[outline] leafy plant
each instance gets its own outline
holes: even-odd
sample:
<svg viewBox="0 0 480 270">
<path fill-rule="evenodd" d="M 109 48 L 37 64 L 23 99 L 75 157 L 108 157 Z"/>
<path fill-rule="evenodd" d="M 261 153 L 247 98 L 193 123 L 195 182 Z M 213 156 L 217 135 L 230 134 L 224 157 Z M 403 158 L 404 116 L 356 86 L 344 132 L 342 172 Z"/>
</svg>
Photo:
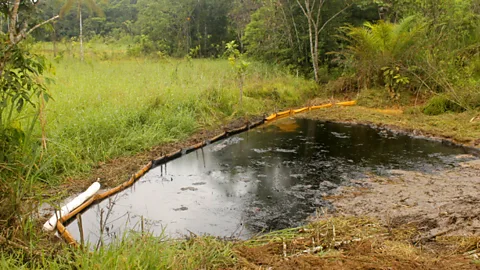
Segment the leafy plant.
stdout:
<svg viewBox="0 0 480 270">
<path fill-rule="evenodd" d="M 385 87 L 390 95 L 392 99 L 398 100 L 400 96 L 399 89 L 400 88 L 410 83 L 410 81 L 408 77 L 407 76 L 403 76 L 399 67 L 398 66 L 390 67 L 387 66 L 380 69 L 383 71 L 383 76 L 385 84 Z"/>
<path fill-rule="evenodd" d="M 406 68 L 414 63 L 419 56 L 418 51 L 422 46 L 421 38 L 424 32 L 424 27 L 423 23 L 417 21 L 415 17 L 411 16 L 404 19 L 397 24 L 381 21 L 376 24 L 366 22 L 363 27 L 346 27 L 342 28 L 343 31 L 349 44 L 343 51 L 339 53 L 344 59 L 342 62 L 345 67 L 351 69 L 356 75 L 361 84 L 365 88 L 377 85 L 385 85 L 389 91 L 393 93 L 398 91 L 401 87 L 411 83 L 413 79 Z"/>
<path fill-rule="evenodd" d="M 39 117 L 43 120 L 43 104 L 50 99 L 45 86 L 42 76 L 47 66 L 45 58 L 31 53 L 29 48 L 23 41 L 31 32 L 41 26 L 59 17 L 55 16 L 30 28 L 28 23 L 29 15 L 35 8 L 35 2 L 16 0 L 0 4 L 0 14 L 9 20 L 7 33 L 0 32 L 0 182 L 0 236 L 5 235 L 9 238 L 13 237 L 18 228 L 23 229 L 29 229 L 28 223 L 31 217 L 26 216 L 21 207 L 26 195 L 30 193 L 33 182 L 40 177 L 42 166 L 38 162 L 42 155 L 42 150 L 38 141 L 31 135 Z M 46 147 L 46 141 L 43 139 L 43 146 Z M 21 124 L 27 124 L 26 129 Z"/>
<path fill-rule="evenodd" d="M 226 44 L 226 50 L 224 54 L 228 56 L 228 60 L 230 64 L 235 71 L 237 80 L 238 80 L 238 85 L 240 92 L 239 97 L 240 95 L 239 101 L 240 107 L 242 107 L 243 87 L 246 73 L 248 67 L 250 63 L 244 60 L 244 56 L 238 49 L 238 45 L 234 42 L 236 41 L 232 41 Z"/>
</svg>

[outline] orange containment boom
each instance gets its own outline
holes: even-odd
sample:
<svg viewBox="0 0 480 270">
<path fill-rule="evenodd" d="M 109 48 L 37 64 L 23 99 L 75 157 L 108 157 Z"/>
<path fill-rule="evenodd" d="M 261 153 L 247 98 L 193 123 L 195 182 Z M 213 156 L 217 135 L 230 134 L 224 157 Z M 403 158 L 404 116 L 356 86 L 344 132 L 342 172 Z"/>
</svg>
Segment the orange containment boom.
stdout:
<svg viewBox="0 0 480 270">
<path fill-rule="evenodd" d="M 285 111 L 277 113 L 277 117 L 279 117 L 291 114 L 292 112 L 292 110 L 289 110 Z"/>
<path fill-rule="evenodd" d="M 313 110 L 325 108 L 329 108 L 333 106 L 333 104 L 329 103 L 330 104 L 326 104 L 317 106 L 311 106 L 310 109 Z"/>
<path fill-rule="evenodd" d="M 273 114 L 265 118 L 266 121 L 270 121 L 274 120 L 277 116 L 277 114 Z"/>
<path fill-rule="evenodd" d="M 304 107 L 304 108 L 293 110 L 293 111 L 295 114 L 303 112 L 307 110 L 309 110 L 310 107 Z"/>
<path fill-rule="evenodd" d="M 348 102 L 344 102 L 336 103 L 336 105 L 345 106 L 352 106 L 356 105 L 356 101 L 346 101 Z"/>
</svg>

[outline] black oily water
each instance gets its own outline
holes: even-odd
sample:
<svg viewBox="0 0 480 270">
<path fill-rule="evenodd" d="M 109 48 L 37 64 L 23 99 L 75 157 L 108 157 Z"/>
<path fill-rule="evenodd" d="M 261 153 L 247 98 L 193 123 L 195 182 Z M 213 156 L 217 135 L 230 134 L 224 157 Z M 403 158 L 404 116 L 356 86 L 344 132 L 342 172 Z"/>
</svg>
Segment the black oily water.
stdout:
<svg viewBox="0 0 480 270">
<path fill-rule="evenodd" d="M 167 235 L 171 237 L 180 237 L 194 233 L 198 235 L 206 234 L 227 238 L 248 238 L 257 233 L 302 225 L 317 209 L 332 207 L 323 197 L 343 185 L 351 185 L 350 179 L 361 179 L 366 172 L 387 173 L 393 169 L 433 172 L 446 166 L 453 166 L 459 161 L 458 156 L 472 151 L 460 146 L 445 144 L 439 141 L 423 139 L 362 125 L 349 125 L 303 119 L 285 118 L 230 137 L 211 144 L 182 156 L 150 171 L 130 188 L 92 207 L 82 213 L 85 241 L 95 244 L 101 241 L 106 244 L 132 231 L 147 231 L 157 235 Z M 67 228 L 79 242 L 80 234 L 77 222 L 73 220 Z"/>
</svg>

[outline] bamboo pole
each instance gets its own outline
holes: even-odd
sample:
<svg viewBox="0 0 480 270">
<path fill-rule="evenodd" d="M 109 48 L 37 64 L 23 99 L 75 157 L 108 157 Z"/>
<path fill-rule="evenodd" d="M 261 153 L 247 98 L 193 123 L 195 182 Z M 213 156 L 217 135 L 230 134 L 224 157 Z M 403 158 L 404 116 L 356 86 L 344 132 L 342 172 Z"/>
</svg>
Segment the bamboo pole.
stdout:
<svg viewBox="0 0 480 270">
<path fill-rule="evenodd" d="M 66 240 L 67 243 L 75 247 L 78 247 L 78 243 L 77 242 L 67 229 L 66 229 L 63 224 L 60 220 L 58 221 L 57 222 L 57 229 L 61 237 Z"/>
</svg>

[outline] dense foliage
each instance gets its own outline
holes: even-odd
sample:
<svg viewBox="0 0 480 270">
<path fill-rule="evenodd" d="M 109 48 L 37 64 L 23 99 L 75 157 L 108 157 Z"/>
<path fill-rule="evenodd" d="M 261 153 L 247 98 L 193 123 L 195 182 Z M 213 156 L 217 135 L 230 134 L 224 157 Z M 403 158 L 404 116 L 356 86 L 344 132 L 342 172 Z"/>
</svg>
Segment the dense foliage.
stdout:
<svg viewBox="0 0 480 270">
<path fill-rule="evenodd" d="M 430 95 L 442 95 L 444 100 L 452 103 L 464 109 L 472 109 L 480 106 L 480 9 L 479 2 L 475 0 L 466 0 L 462 1 L 413 1 L 409 5 L 403 4 L 398 12 L 391 11 L 391 7 L 396 6 L 395 2 L 386 8 L 386 12 L 383 16 L 390 21 L 381 21 L 374 23 L 366 22 L 363 27 L 343 27 L 345 40 L 348 44 L 339 54 L 339 59 L 345 70 L 344 74 L 353 77 L 358 83 L 360 88 L 383 87 L 390 93 L 392 98 L 398 98 L 401 92 L 408 93 L 426 93 Z M 447 104 L 443 104 L 442 108 L 451 108 Z"/>
<path fill-rule="evenodd" d="M 31 1 L 14 0 L 8 2 L 0 1 L 0 15 L 8 22 L 5 31 L 0 31 L 0 162 L 0 237 L 7 235 L 10 239 L 18 227 L 24 228 L 31 224 L 29 219 L 22 218 L 22 205 L 25 195 L 30 192 L 33 185 L 32 176 L 41 172 L 37 162 L 41 152 L 41 142 L 33 137 L 32 133 L 38 117 L 42 118 L 42 108 L 49 97 L 41 77 L 47 66 L 43 57 L 31 53 L 29 47 L 23 42 L 28 34 L 44 23 L 32 24 L 30 16 L 35 9 L 35 4 Z M 46 24 L 57 17 L 45 20 Z"/>
</svg>

